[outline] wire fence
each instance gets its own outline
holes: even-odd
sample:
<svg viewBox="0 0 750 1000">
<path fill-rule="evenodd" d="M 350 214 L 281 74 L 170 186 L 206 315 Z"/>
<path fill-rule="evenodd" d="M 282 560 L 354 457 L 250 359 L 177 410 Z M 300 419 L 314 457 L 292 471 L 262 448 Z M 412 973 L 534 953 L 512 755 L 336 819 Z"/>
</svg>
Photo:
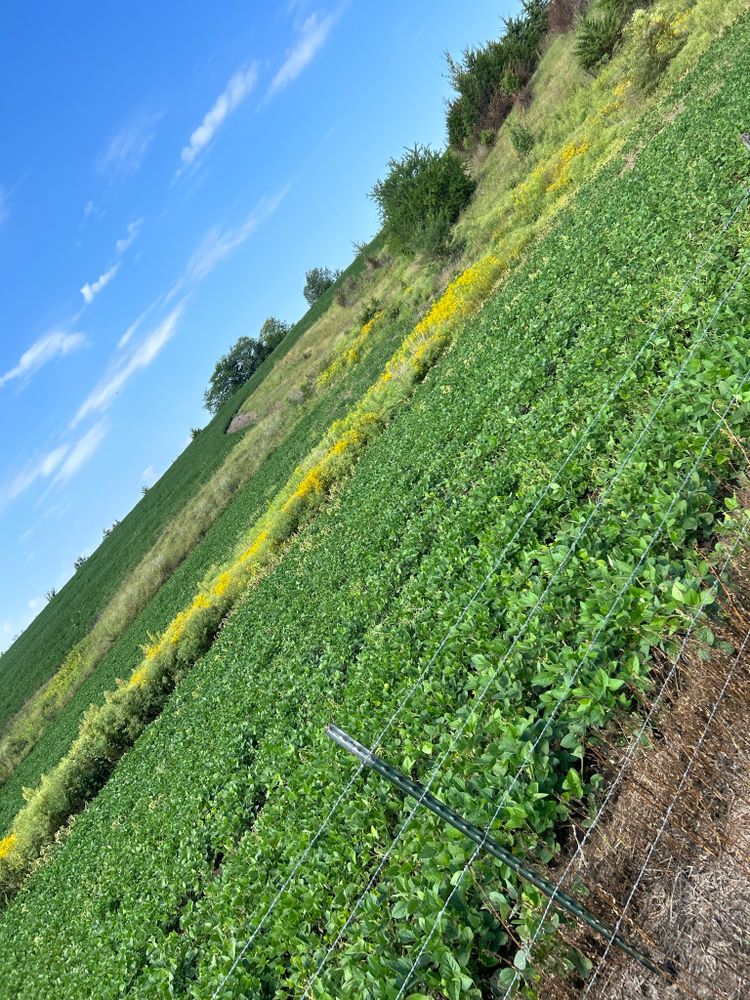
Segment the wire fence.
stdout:
<svg viewBox="0 0 750 1000">
<path fill-rule="evenodd" d="M 434 664 L 504 561 L 506 554 L 557 483 L 567 467 L 597 426 L 605 412 L 667 321 L 674 313 L 692 284 L 706 267 L 725 234 L 745 207 L 750 195 L 750 188 L 745 188 L 736 204 L 696 266 L 608 393 L 596 412 L 519 523 L 486 574 L 409 689 L 398 704 L 372 744 L 372 749 L 377 750 L 432 668 Z M 297 876 L 363 770 L 361 763 L 346 783 L 278 889 L 212 995 L 211 1000 L 216 1000 L 260 933 L 281 899 Z M 672 385 L 676 383 L 714 321 L 725 300 L 725 296 L 698 340 L 694 342 Z M 653 421 L 655 414 L 640 436 L 607 489 L 612 487 Z M 549 583 L 547 589 L 526 618 L 526 626 L 541 606 L 553 583 L 561 571 L 561 567 Z M 573 544 L 577 544 L 601 505 L 601 500 L 587 520 Z M 322 966 L 315 973 L 304 994 L 306 998 Z M 388 857 L 404 830 L 402 828 L 389 849 Z M 337 938 L 337 943 L 352 920 L 351 915 Z M 519 632 L 507 656 L 522 636 Z M 671 387 L 659 403 L 661 407 Z M 730 290 L 741 280 L 739 275 Z M 354 912 L 361 904 L 361 896 Z M 330 955 L 333 945 L 326 956 Z"/>
<path fill-rule="evenodd" d="M 542 607 L 555 582 L 564 570 L 596 515 L 606 501 L 656 420 L 659 413 L 714 324 L 723 307 L 750 267 L 750 261 L 742 265 L 731 285 L 721 298 L 709 321 L 694 339 L 678 369 L 629 450 L 595 504 L 521 627 L 474 701 L 472 708 L 456 731 L 448 747 L 440 756 L 425 785 L 425 792 L 430 791 L 445 762 L 452 753 L 478 709 L 482 704 L 499 672 L 523 637 L 536 612 Z M 574 685 L 588 656 L 611 619 L 620 598 L 632 584 L 646 557 L 662 532 L 682 490 L 695 472 L 709 445 L 735 401 L 731 400 L 704 444 L 698 458 L 683 479 L 681 488 L 673 498 L 657 529 L 591 640 L 584 655 L 567 679 L 563 691 L 536 738 L 527 751 L 514 777 L 502 795 L 486 831 L 488 835 L 516 784 Z M 313 985 L 342 939 L 392 854 L 395 847 L 409 828 L 420 805 L 417 800 L 379 862 L 367 884 L 309 981 L 301 998 L 307 1000 Z M 482 849 L 477 847 L 455 884 L 427 937 L 396 999 L 400 999 L 438 924 L 456 894 L 466 872 Z M 750 377 L 750 370 L 743 381 Z"/>
<path fill-rule="evenodd" d="M 593 819 L 580 840 L 555 885 L 555 892 L 560 890 L 569 874 L 584 851 L 621 784 L 628 768 L 632 763 L 639 747 L 643 747 L 643 739 L 677 671 L 692 637 L 696 626 L 703 616 L 703 607 L 699 606 L 689 622 L 678 652 L 671 664 L 641 724 L 626 750 L 617 774 L 609 785 L 606 793 Z M 745 539 L 750 527 L 750 521 L 745 520 L 718 572 L 719 577 L 723 576 L 731 563 L 740 545 Z M 554 894 L 547 902 L 536 929 L 525 948 L 527 959 L 541 935 L 547 918 L 555 902 Z M 504 994 L 503 1000 L 509 1000 L 520 974 L 516 971 Z"/>
<path fill-rule="evenodd" d="M 722 687 L 711 709 L 708 719 L 667 808 L 656 835 L 651 843 L 641 867 L 634 881 L 630 892 L 614 925 L 614 934 L 618 933 L 627 912 L 641 883 L 689 776 L 692 770 L 737 668 L 744 654 L 747 645 L 750 640 L 750 630 L 748 630 L 736 655 Z M 586 986 L 583 997 L 589 995 L 603 968 L 612 947 L 612 939 L 610 939 Z"/>
</svg>

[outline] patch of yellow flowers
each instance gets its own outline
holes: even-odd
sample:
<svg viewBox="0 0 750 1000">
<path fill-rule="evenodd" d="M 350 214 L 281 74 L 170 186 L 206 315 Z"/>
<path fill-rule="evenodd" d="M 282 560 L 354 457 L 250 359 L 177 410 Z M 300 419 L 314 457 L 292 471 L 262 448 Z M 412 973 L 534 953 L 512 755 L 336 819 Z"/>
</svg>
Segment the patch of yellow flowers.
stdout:
<svg viewBox="0 0 750 1000">
<path fill-rule="evenodd" d="M 127 687 L 135 687 L 148 683 L 152 661 L 160 654 L 180 645 L 191 622 L 211 609 L 218 615 L 226 612 L 226 595 L 232 585 L 250 579 L 280 543 L 277 530 L 281 515 L 300 510 L 312 498 L 322 496 L 350 465 L 356 451 L 364 446 L 387 410 L 388 400 L 392 398 L 392 381 L 396 375 L 407 376 L 412 382 L 450 339 L 452 330 L 458 322 L 476 310 L 492 287 L 502 267 L 499 257 L 488 255 L 464 271 L 451 282 L 423 319 L 417 324 L 387 364 L 384 371 L 349 415 L 331 425 L 312 464 L 298 468 L 289 483 L 277 496 L 258 525 L 260 529 L 252 542 L 228 567 L 219 571 L 208 587 L 197 594 L 190 605 L 175 616 L 157 641 L 144 649 L 144 660 L 130 677 Z M 383 313 L 379 312 L 363 325 L 351 350 L 370 336 Z"/>
<path fill-rule="evenodd" d="M 579 144 L 570 143 L 563 149 L 555 166 L 552 179 L 548 185 L 546 190 L 551 193 L 561 189 L 569 183 L 570 179 L 570 165 L 575 158 L 584 154 L 590 149 L 588 141 L 585 141 Z"/>
<path fill-rule="evenodd" d="M 328 366 L 318 377 L 316 383 L 319 389 L 347 368 L 354 366 L 361 360 L 363 349 L 375 326 L 382 318 L 384 312 L 378 311 L 369 321 L 364 324 L 349 347 L 336 356 Z"/>
<path fill-rule="evenodd" d="M 10 854 L 14 846 L 16 837 L 13 833 L 0 841 L 0 860 Z"/>
</svg>

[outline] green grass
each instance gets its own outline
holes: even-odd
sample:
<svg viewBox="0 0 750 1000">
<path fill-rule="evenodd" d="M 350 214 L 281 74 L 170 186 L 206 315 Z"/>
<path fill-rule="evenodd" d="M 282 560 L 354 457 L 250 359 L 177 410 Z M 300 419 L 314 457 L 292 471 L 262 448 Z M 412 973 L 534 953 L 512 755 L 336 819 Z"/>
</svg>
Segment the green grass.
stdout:
<svg viewBox="0 0 750 1000">
<path fill-rule="evenodd" d="M 748 180 L 750 165 L 736 135 L 748 125 L 749 22 L 746 17 L 678 87 L 671 101 L 684 103 L 684 112 L 665 124 L 665 106 L 653 112 L 629 141 L 640 153 L 631 172 L 619 156 L 586 184 L 547 237 L 528 249 L 526 259 L 370 448 L 355 473 L 273 571 L 241 601 L 212 648 L 121 762 L 111 780 L 0 919 L 0 981 L 10 997 L 211 997 L 257 919 L 349 777 L 353 765 L 322 736 L 331 719 L 367 743 L 373 739 L 436 648 L 573 443 L 718 231 Z M 696 546 L 709 544 L 724 516 L 726 492 L 742 471 L 743 457 L 729 434 L 715 435 L 677 505 L 669 506 L 728 401 L 738 398 L 726 421 L 739 439 L 750 432 L 750 393 L 739 384 L 750 357 L 750 284 L 743 280 L 614 486 L 612 480 L 697 336 L 749 256 L 747 216 L 722 239 L 690 294 L 637 364 L 583 448 L 520 532 L 481 600 L 475 604 L 386 739 L 383 755 L 423 781 L 467 716 L 478 692 L 502 663 L 487 699 L 441 770 L 434 791 L 476 822 L 486 823 L 545 721 L 552 730 L 532 756 L 494 835 L 541 863 L 556 856 L 558 829 L 571 808 L 570 770 L 581 772 L 589 796 L 588 738 L 615 713 L 631 709 L 648 681 L 652 650 L 682 628 L 710 573 Z M 298 996 L 383 854 L 409 808 L 373 776 L 358 783 L 220 996 Z M 313 995 L 392 998 L 471 849 L 430 817 L 419 816 L 389 860 Z M 475 1000 L 512 961 L 516 949 L 492 911 L 500 909 L 524 939 L 535 900 L 498 863 L 481 863 L 430 944 L 412 991 Z M 590 654 L 587 647 L 667 511 L 669 520 Z M 506 663 L 513 637 L 549 585 L 544 605 Z M 554 718 L 552 708 L 583 658 L 575 689 Z M 593 520 L 580 544 L 574 541 L 590 514 Z M 225 529 L 233 541 L 242 518 Z"/>
</svg>

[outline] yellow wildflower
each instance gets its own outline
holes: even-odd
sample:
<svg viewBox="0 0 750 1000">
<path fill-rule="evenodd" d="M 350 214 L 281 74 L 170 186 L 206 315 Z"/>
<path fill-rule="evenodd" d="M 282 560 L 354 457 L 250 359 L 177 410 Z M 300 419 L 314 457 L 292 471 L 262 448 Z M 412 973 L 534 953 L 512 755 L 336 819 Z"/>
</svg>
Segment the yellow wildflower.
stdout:
<svg viewBox="0 0 750 1000">
<path fill-rule="evenodd" d="M 164 636 L 159 641 L 145 648 L 145 655 L 146 659 L 152 659 L 162 650 L 164 643 Z"/>
<path fill-rule="evenodd" d="M 554 192 L 565 186 L 570 180 L 569 167 L 573 159 L 586 153 L 589 148 L 589 143 L 585 141 L 580 144 L 572 143 L 568 144 L 562 151 L 557 164 L 555 168 L 553 178 L 546 188 L 547 192 Z"/>
<path fill-rule="evenodd" d="M 315 466 L 306 474 L 295 490 L 291 495 L 282 505 L 281 510 L 284 511 L 288 510 L 296 500 L 303 500 L 312 492 L 322 492 L 324 489 L 324 483 L 320 475 L 319 466 Z"/>
<path fill-rule="evenodd" d="M 148 675 L 148 671 L 146 666 L 140 666 L 131 676 L 128 682 L 128 687 L 136 687 L 145 683 Z"/>
<path fill-rule="evenodd" d="M 212 588 L 211 593 L 216 596 L 220 596 L 224 594 L 232 583 L 232 577 L 229 571 L 224 571 L 217 578 Z"/>
<path fill-rule="evenodd" d="M 266 541 L 268 537 L 268 532 L 264 530 L 258 536 L 252 544 L 245 550 L 243 552 L 239 558 L 240 563 L 246 561 L 256 555 L 262 546 Z"/>
<path fill-rule="evenodd" d="M 12 852 L 16 838 L 14 834 L 11 834 L 0 841 L 0 859 L 2 859 Z"/>
</svg>

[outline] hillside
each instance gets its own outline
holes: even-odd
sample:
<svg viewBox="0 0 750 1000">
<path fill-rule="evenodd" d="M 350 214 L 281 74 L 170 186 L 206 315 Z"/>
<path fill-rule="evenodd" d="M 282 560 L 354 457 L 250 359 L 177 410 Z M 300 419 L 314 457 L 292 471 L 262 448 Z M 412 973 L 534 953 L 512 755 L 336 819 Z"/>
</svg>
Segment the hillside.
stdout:
<svg viewBox="0 0 750 1000">
<path fill-rule="evenodd" d="M 0 788 L 0 997 L 501 997 L 517 987 L 533 997 L 556 975 L 575 996 L 602 952 L 546 915 L 543 896 L 370 773 L 365 777 L 324 735 L 334 721 L 518 854 L 555 874 L 600 804 L 624 746 L 687 632 L 716 669 L 742 645 L 741 628 L 722 627 L 716 582 L 742 543 L 750 404 L 750 254 L 747 210 L 750 157 L 739 136 L 750 128 L 748 4 L 657 3 L 648 25 L 591 75 L 577 65 L 575 30 L 550 36 L 530 85 L 532 100 L 516 105 L 491 147 L 477 145 L 470 161 L 477 192 L 455 227 L 458 244 L 449 263 L 401 259 L 379 238 L 348 270 L 209 424 L 2 659 L 5 780 Z M 685 34 L 655 87 L 638 89 L 639 46 L 660 16 Z M 678 966 L 675 996 L 713 996 L 663 930 L 653 948 Z M 519 123 L 536 141 L 525 153 L 516 147 Z M 237 413 L 251 415 L 245 431 L 225 433 Z M 742 982 L 740 961 L 721 988 Z"/>
</svg>

